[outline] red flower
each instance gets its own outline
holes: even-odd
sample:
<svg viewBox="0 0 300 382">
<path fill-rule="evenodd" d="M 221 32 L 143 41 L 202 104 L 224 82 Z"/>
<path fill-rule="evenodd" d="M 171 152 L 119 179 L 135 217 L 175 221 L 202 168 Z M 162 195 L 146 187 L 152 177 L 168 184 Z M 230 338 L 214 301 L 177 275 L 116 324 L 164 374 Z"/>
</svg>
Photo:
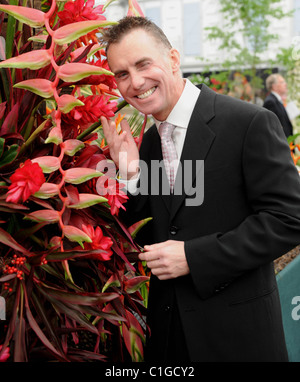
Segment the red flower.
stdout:
<svg viewBox="0 0 300 382">
<path fill-rule="evenodd" d="M 95 230 L 92 225 L 84 225 L 83 223 L 82 227 L 82 231 L 83 231 L 92 239 L 92 243 L 84 243 L 84 249 L 90 249 L 97 250 L 97 249 L 101 250 L 99 253 L 91 255 L 91 258 L 102 261 L 106 261 L 109 260 L 113 253 L 111 249 L 111 247 L 113 244 L 112 239 L 103 235 L 103 232 L 99 226 L 97 226 Z M 106 250 L 106 253 L 101 252 Z"/>
<path fill-rule="evenodd" d="M 74 108 L 67 114 L 63 114 L 62 119 L 63 123 L 67 125 L 71 125 L 77 127 L 80 123 L 80 128 L 83 130 L 93 123 L 99 121 L 101 116 L 105 116 L 106 118 L 110 118 L 114 116 L 114 114 L 117 109 L 117 101 L 109 101 L 109 97 L 101 95 L 92 95 L 87 97 L 81 96 L 77 98 L 81 101 L 86 105 L 82 106 L 78 106 Z"/>
<path fill-rule="evenodd" d="M 220 81 L 216 80 L 218 79 L 212 78 L 210 79 L 212 80 L 210 80 L 212 84 L 216 85 L 220 85 Z"/>
<path fill-rule="evenodd" d="M 0 357 L 0 362 L 6 362 L 7 360 L 10 356 L 9 350 L 10 350 L 7 346 L 4 351 Z M 0 352 L 1 352 L 3 345 L 0 345 Z"/>
<path fill-rule="evenodd" d="M 104 175 L 99 178 L 97 182 L 97 186 L 96 187 L 98 194 L 108 199 L 108 202 L 111 208 L 111 215 L 118 215 L 120 208 L 126 210 L 123 204 L 127 201 L 128 197 L 125 193 L 119 188 L 123 186 L 119 182 Z"/>
<path fill-rule="evenodd" d="M 103 5 L 100 5 L 94 8 L 93 9 L 94 4 L 94 0 L 87 0 L 85 3 L 85 0 L 77 0 L 73 1 L 70 1 L 65 4 L 64 11 L 58 12 L 58 16 L 61 21 L 61 26 L 80 21 L 93 20 L 105 20 L 106 18 L 102 15 L 104 11 L 103 10 Z"/>
<path fill-rule="evenodd" d="M 9 187 L 6 199 L 7 202 L 18 203 L 19 201 L 24 202 L 33 194 L 39 190 L 41 186 L 45 182 L 45 178 L 41 167 L 37 163 L 33 163 L 29 158 L 20 168 L 16 170 L 14 174 L 10 178 L 12 183 Z"/>
</svg>

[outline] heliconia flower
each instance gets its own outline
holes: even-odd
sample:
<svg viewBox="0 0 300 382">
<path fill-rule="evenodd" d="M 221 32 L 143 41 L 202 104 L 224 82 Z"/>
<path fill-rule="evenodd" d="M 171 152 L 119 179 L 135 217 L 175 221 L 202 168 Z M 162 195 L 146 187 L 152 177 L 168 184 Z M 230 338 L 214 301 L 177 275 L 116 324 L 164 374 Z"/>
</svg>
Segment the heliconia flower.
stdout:
<svg viewBox="0 0 300 382">
<path fill-rule="evenodd" d="M 74 168 L 66 170 L 65 173 L 65 182 L 73 184 L 80 184 L 93 178 L 97 177 L 102 176 L 102 173 L 89 168 L 85 168 L 79 167 L 78 168 Z"/>
<path fill-rule="evenodd" d="M 22 69 L 27 68 L 32 70 L 36 70 L 46 66 L 51 62 L 51 56 L 48 50 L 35 50 L 13 57 L 4 61 L 0 62 L 0 68 L 18 68 Z"/>
<path fill-rule="evenodd" d="M 114 76 L 110 75 L 102 74 L 98 74 L 100 75 L 92 75 L 84 78 L 77 83 L 79 85 L 106 85 L 111 89 L 117 89 L 117 86 L 116 81 Z M 104 60 L 99 59 L 99 60 L 90 62 L 92 65 L 100 67 L 106 70 L 109 70 L 109 66 L 107 61 L 105 58 Z"/>
<path fill-rule="evenodd" d="M 48 34 L 37 34 L 39 35 L 35 35 L 28 38 L 28 41 L 39 42 L 39 43 L 43 43 L 45 44 L 49 36 Z"/>
<path fill-rule="evenodd" d="M 59 188 L 57 184 L 51 183 L 43 183 L 39 190 L 35 193 L 34 194 L 35 197 L 42 199 L 47 199 L 54 196 L 58 194 L 59 190 Z"/>
<path fill-rule="evenodd" d="M 102 15 L 104 11 L 102 4 L 93 8 L 94 4 L 94 0 L 77 0 L 73 1 L 68 1 L 64 6 L 64 10 L 57 13 L 60 20 L 60 25 L 65 25 L 76 22 L 88 20 L 105 20 L 105 17 Z"/>
<path fill-rule="evenodd" d="M 60 216 L 58 211 L 49 209 L 43 209 L 45 210 L 41 210 L 35 211 L 25 216 L 25 219 L 31 220 L 37 222 L 46 222 L 49 224 L 53 223 L 57 223 L 59 220 Z"/>
<path fill-rule="evenodd" d="M 104 175 L 98 179 L 96 187 L 97 193 L 108 199 L 108 202 L 110 206 L 110 210 L 112 215 L 118 215 L 120 207 L 121 209 L 126 210 L 123 204 L 128 200 L 128 196 L 120 189 L 122 186 L 117 180 L 109 178 Z"/>
<path fill-rule="evenodd" d="M 111 238 L 104 236 L 102 230 L 98 225 L 95 230 L 94 227 L 90 225 L 82 225 L 82 230 L 91 238 L 91 242 L 87 244 L 86 242 L 84 245 L 84 249 L 87 249 L 100 250 L 99 253 L 93 254 L 94 255 L 89 255 L 90 258 L 96 259 L 101 261 L 105 261 L 109 260 L 113 253 L 111 249 L 113 243 L 111 239 Z"/>
<path fill-rule="evenodd" d="M 56 171 L 60 166 L 60 161 L 57 157 L 53 156 L 43 156 L 41 157 L 40 157 L 32 159 L 32 162 L 35 163 L 39 164 L 44 173 L 50 173 Z"/>
<path fill-rule="evenodd" d="M 109 75 L 113 75 L 113 73 L 101 67 L 84 63 L 68 63 L 59 67 L 57 74 L 57 76 L 61 79 L 66 82 L 76 82 L 82 79 L 91 75 L 98 75 L 102 74 Z"/>
<path fill-rule="evenodd" d="M 97 95 L 95 96 L 89 96 L 87 97 L 81 96 L 77 98 L 84 103 L 84 106 L 76 107 L 69 113 L 62 116 L 62 121 L 64 124 L 77 126 L 80 121 L 80 127 L 82 131 L 92 123 L 99 121 L 101 116 L 105 116 L 106 118 L 110 118 L 114 117 L 114 114 L 117 109 L 117 101 L 109 101 L 109 96 Z"/>
<path fill-rule="evenodd" d="M 79 196 L 79 200 L 78 203 L 68 205 L 69 208 L 77 209 L 81 209 L 86 208 L 99 203 L 107 202 L 107 199 L 101 196 L 92 194 L 85 193 L 81 193 L 77 196 Z"/>
<path fill-rule="evenodd" d="M 144 16 L 143 12 L 138 3 L 137 0 L 130 0 L 128 1 L 129 5 L 129 9 L 127 15 L 128 16 L 139 16 L 144 17 Z"/>
<path fill-rule="evenodd" d="M 66 237 L 71 241 L 74 242 L 78 242 L 81 246 L 83 249 L 83 242 L 86 242 L 91 243 L 92 241 L 92 239 L 83 231 L 76 227 L 68 225 L 67 225 L 63 227 L 63 232 Z"/>
<path fill-rule="evenodd" d="M 0 362 L 6 362 L 10 356 L 10 348 L 8 347 L 6 347 L 4 351 L 2 353 L 0 357 Z M 3 345 L 0 345 L 0 352 L 2 351 Z"/>
<path fill-rule="evenodd" d="M 81 46 L 81 47 L 77 49 L 70 53 L 70 54 L 72 61 L 73 61 L 82 54 L 87 47 L 85 46 Z M 88 58 L 92 56 L 97 52 L 102 50 L 103 48 L 103 46 L 99 44 L 94 44 L 87 55 L 87 59 Z"/>
<path fill-rule="evenodd" d="M 71 95 L 67 94 L 63 94 L 63 95 L 59 97 L 58 102 L 57 100 L 58 108 L 64 113 L 69 113 L 74 107 L 79 106 L 84 106 L 84 103 L 77 98 Z"/>
<path fill-rule="evenodd" d="M 61 128 L 58 126 L 54 126 L 49 133 L 47 139 L 45 140 L 45 144 L 52 143 L 56 144 L 57 145 L 61 144 L 63 140 Z"/>
<path fill-rule="evenodd" d="M 20 202 L 24 202 L 32 195 L 40 189 L 41 185 L 45 182 L 45 178 L 42 170 L 38 163 L 33 163 L 29 158 L 24 164 L 20 166 L 10 178 L 12 184 L 9 186 L 9 190 L 7 193 L 6 201 L 16 203 Z"/>
<path fill-rule="evenodd" d="M 44 98 L 49 98 L 53 96 L 53 84 L 51 81 L 44 79 L 36 78 L 38 79 L 32 79 L 23 81 L 18 83 L 13 86 L 17 88 L 28 90 Z"/>
<path fill-rule="evenodd" d="M 71 156 L 75 155 L 75 153 L 85 147 L 85 145 L 82 141 L 75 139 L 70 139 L 65 141 L 64 141 L 63 145 L 64 149 L 64 153 L 69 156 Z"/>
<path fill-rule="evenodd" d="M 76 40 L 82 36 L 88 33 L 103 27 L 116 24 L 118 22 L 112 22 L 104 20 L 90 20 L 84 21 L 76 22 L 62 26 L 55 31 L 53 35 L 53 39 L 56 44 L 61 45 L 70 43 Z"/>
<path fill-rule="evenodd" d="M 0 11 L 6 12 L 8 14 L 12 16 L 23 23 L 24 23 L 32 27 L 34 27 L 38 28 L 44 26 L 45 14 L 45 13 L 39 10 L 32 8 L 22 6 L 8 5 L 0 4 Z"/>
</svg>

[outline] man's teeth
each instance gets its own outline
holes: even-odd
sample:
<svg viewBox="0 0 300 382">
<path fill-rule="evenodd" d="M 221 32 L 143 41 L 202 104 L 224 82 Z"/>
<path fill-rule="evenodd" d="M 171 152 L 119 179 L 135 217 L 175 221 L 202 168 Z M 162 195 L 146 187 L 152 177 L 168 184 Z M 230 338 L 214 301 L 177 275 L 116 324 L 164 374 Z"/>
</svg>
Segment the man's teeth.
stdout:
<svg viewBox="0 0 300 382">
<path fill-rule="evenodd" d="M 137 96 L 139 99 L 144 99 L 150 96 L 151 95 L 152 95 L 156 88 L 154 87 L 150 89 L 146 92 Z"/>
</svg>

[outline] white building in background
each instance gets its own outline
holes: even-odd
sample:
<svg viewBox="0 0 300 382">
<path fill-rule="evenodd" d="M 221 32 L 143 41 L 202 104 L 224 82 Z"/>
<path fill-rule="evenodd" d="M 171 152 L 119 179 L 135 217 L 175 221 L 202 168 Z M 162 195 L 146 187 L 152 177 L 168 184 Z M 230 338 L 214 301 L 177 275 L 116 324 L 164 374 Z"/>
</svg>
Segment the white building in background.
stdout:
<svg viewBox="0 0 300 382">
<path fill-rule="evenodd" d="M 219 0 L 137 0 L 145 15 L 151 19 L 163 29 L 173 46 L 177 48 L 181 55 L 182 69 L 183 73 L 198 73 L 203 71 L 208 62 L 211 70 L 216 70 L 226 57 L 224 51 L 220 53 L 217 42 L 207 39 L 208 32 L 205 28 L 212 26 L 222 26 L 224 22 L 220 10 L 220 5 Z M 300 45 L 300 0 L 282 0 L 276 5 L 281 6 L 284 11 L 288 11 L 295 9 L 294 16 L 278 21 L 274 21 L 271 26 L 272 33 L 277 34 L 279 39 L 276 43 L 270 44 L 268 50 L 265 55 L 267 61 L 276 57 L 280 47 L 289 48 L 297 35 L 299 39 L 298 45 Z M 110 4 L 107 10 L 107 18 L 110 20 L 118 20 L 127 14 L 128 4 L 128 0 L 119 0 Z M 100 4 L 105 2 L 100 0 L 96 3 Z"/>
</svg>

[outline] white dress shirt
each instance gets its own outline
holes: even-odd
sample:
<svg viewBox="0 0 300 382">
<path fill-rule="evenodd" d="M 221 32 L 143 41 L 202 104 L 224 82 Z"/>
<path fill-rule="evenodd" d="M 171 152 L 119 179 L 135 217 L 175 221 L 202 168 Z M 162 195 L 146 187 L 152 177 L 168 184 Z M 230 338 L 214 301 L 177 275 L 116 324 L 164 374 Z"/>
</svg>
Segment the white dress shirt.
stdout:
<svg viewBox="0 0 300 382">
<path fill-rule="evenodd" d="M 181 155 L 189 122 L 194 109 L 195 105 L 200 94 L 200 89 L 191 83 L 188 79 L 184 79 L 185 83 L 184 89 L 179 99 L 169 115 L 165 121 L 159 121 L 153 118 L 158 129 L 161 123 L 166 122 L 173 124 L 175 128 L 172 136 L 174 141 L 175 146 L 178 158 L 179 159 Z M 118 179 L 121 183 L 125 185 L 125 187 L 130 193 L 134 193 L 137 188 L 137 184 L 139 177 L 129 180 Z"/>
<path fill-rule="evenodd" d="M 283 102 L 283 101 L 280 95 L 277 93 L 273 91 L 271 92 L 282 104 Z"/>
</svg>

